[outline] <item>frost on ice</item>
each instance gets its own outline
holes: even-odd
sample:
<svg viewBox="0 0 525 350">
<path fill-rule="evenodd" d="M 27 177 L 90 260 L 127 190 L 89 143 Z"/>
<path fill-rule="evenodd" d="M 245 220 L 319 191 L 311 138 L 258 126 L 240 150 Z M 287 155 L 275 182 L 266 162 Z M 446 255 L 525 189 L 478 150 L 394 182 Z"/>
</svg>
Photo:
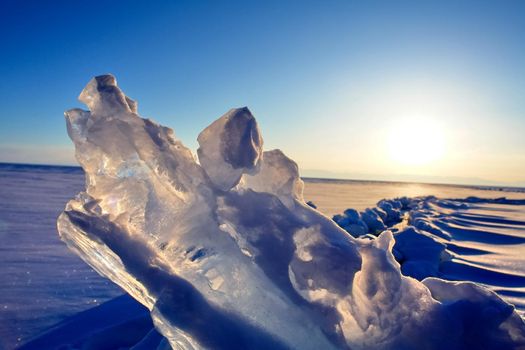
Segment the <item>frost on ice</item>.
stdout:
<svg viewBox="0 0 525 350">
<path fill-rule="evenodd" d="M 59 233 L 68 246 L 96 270 L 116 283 L 150 310 L 155 325 L 174 349 L 286 349 L 461 349 L 481 347 L 515 348 L 525 345 L 525 326 L 513 308 L 490 291 L 470 283 L 450 283 L 437 279 L 418 280 L 403 276 L 392 254 L 393 236 L 387 230 L 374 239 L 356 239 L 303 201 L 301 181 L 296 164 L 279 150 L 262 152 L 263 141 L 256 121 L 247 108 L 233 109 L 207 127 L 199 136 L 198 160 L 174 135 L 170 129 L 138 116 L 136 103 L 121 92 L 113 76 L 107 75 L 92 79 L 79 97 L 90 110 L 73 109 L 66 113 L 68 132 L 75 145 L 77 159 L 86 172 L 86 190 L 69 202 L 58 220 Z M 361 231 L 380 232 L 397 210 L 386 202 L 381 210 L 368 212 L 360 217 L 348 212 L 348 224 Z"/>
</svg>

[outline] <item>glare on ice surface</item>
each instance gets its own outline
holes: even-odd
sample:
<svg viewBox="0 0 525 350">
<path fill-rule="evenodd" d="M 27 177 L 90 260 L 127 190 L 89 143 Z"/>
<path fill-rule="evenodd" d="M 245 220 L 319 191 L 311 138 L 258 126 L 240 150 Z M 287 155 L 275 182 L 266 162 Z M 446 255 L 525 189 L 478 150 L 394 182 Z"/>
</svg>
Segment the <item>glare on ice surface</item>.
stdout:
<svg viewBox="0 0 525 350">
<path fill-rule="evenodd" d="M 471 348 L 479 344 L 509 348 L 525 346 L 524 323 L 511 307 L 490 291 L 469 283 L 449 283 L 434 279 L 419 282 L 403 275 L 391 252 L 394 241 L 388 230 L 372 240 L 355 239 L 322 214 L 304 203 L 297 165 L 278 150 L 263 152 L 263 140 L 256 121 L 247 108 L 233 109 L 207 127 L 199 136 L 198 162 L 189 149 L 176 139 L 171 129 L 139 117 L 136 103 L 122 93 L 112 75 L 93 78 L 79 97 L 89 107 L 89 111 L 74 109 L 66 112 L 68 132 L 75 145 L 77 159 L 86 172 L 86 190 L 70 201 L 58 221 L 58 229 L 63 240 L 97 271 L 119 285 L 150 310 L 157 329 L 167 338 L 173 348 L 192 349 L 208 348 L 279 349 L 410 349 Z"/>
</svg>

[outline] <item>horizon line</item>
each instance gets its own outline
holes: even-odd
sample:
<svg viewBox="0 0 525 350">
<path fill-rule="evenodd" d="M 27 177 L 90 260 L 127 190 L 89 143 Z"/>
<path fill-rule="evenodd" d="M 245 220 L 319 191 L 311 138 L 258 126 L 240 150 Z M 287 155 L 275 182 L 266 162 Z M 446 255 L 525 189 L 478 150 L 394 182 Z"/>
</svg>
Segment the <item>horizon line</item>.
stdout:
<svg viewBox="0 0 525 350">
<path fill-rule="evenodd" d="M 360 182 L 368 182 L 402 184 L 416 184 L 435 185 L 461 187 L 473 187 L 487 189 L 501 188 L 508 189 L 521 189 L 525 190 L 525 186 L 519 185 L 512 186 L 510 185 L 502 185 L 496 184 L 492 185 L 484 184 L 479 184 L 471 183 L 473 184 L 447 182 L 441 183 L 437 182 L 419 181 L 388 180 L 380 180 L 371 178 L 367 179 L 344 178 L 338 177 L 328 177 L 306 176 L 300 176 L 300 178 L 304 180 L 314 180 L 337 181 Z M 59 168 L 73 168 L 83 170 L 83 168 L 79 165 L 56 164 L 40 163 L 7 162 L 0 161 L 0 166 L 10 165 L 36 167 Z"/>
</svg>

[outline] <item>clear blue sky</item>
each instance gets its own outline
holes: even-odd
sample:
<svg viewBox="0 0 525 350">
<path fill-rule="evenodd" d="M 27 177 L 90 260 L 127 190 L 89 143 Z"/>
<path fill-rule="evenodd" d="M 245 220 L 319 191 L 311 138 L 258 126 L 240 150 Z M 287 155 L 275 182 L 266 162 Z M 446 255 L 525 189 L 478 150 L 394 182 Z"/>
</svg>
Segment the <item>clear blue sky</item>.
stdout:
<svg viewBox="0 0 525 350">
<path fill-rule="evenodd" d="M 467 180 L 525 184 L 525 1 L 103 1 L 2 1 L 0 7 L 1 48 L 0 63 L 0 161 L 61 164 L 74 162 L 63 119 L 63 110 L 83 106 L 75 99 L 90 77 L 108 72 L 114 74 L 125 93 L 139 102 L 139 113 L 175 129 L 175 134 L 195 150 L 196 136 L 201 129 L 232 107 L 248 106 L 259 121 L 267 148 L 280 148 L 297 161 L 306 175 L 367 178 Z"/>
</svg>

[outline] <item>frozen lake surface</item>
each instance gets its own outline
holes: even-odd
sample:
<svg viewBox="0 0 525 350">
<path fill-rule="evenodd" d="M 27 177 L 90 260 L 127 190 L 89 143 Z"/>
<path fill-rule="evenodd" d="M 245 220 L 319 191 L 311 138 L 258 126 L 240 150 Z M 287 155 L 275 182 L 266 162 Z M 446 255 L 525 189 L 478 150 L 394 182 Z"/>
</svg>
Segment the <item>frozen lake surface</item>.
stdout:
<svg viewBox="0 0 525 350">
<path fill-rule="evenodd" d="M 305 182 L 304 197 L 306 201 L 312 200 L 320 211 L 330 216 L 341 213 L 349 207 L 360 211 L 373 206 L 382 199 L 389 199 L 401 197 L 435 196 L 439 198 L 464 198 L 472 196 L 483 198 L 494 198 L 505 197 L 509 199 L 525 199 L 525 188 L 516 188 L 494 187 L 449 185 L 412 183 L 367 181 L 321 179 L 306 178 Z"/>
<path fill-rule="evenodd" d="M 84 187 L 82 169 L 71 167 L 55 167 L 0 164 L 0 349 L 12 349 L 48 331 L 52 327 L 82 312 L 104 303 L 124 293 L 115 284 L 100 276 L 74 254 L 60 241 L 56 231 L 56 218 L 63 209 L 66 202 Z M 451 279 L 467 279 L 484 283 L 523 311 L 525 306 L 524 297 L 525 205 L 494 204 L 480 203 L 461 215 L 446 208 L 437 206 L 431 209 L 441 229 L 453 235 L 453 243 L 448 247 L 458 255 L 444 266 L 444 274 Z M 492 189 L 472 187 L 403 183 L 305 179 L 304 199 L 313 201 L 323 213 L 329 216 L 342 212 L 347 208 L 362 210 L 368 207 L 374 207 L 380 199 L 404 196 L 410 197 L 432 195 L 442 198 L 462 198 L 472 196 L 484 198 L 506 197 L 510 199 L 525 199 L 525 193 L 512 189 Z M 473 254 L 475 250 L 484 254 Z"/>
<path fill-rule="evenodd" d="M 97 305 L 123 293 L 112 282 L 100 276 L 65 246 L 59 239 L 56 228 L 56 219 L 67 201 L 84 187 L 84 177 L 81 168 L 65 167 L 50 167 L 11 165 L 0 165 L 0 296 L 0 347 L 11 349 L 70 316 Z"/>
</svg>

